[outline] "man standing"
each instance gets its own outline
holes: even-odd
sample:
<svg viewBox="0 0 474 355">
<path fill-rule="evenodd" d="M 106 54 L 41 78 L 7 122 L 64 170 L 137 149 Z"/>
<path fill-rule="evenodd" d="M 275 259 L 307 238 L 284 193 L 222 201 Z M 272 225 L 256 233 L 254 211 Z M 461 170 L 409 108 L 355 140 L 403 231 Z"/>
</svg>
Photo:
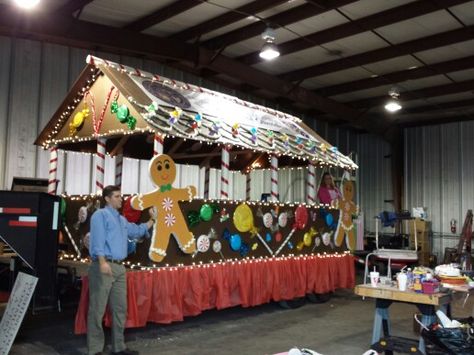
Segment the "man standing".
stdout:
<svg viewBox="0 0 474 355">
<path fill-rule="evenodd" d="M 122 200 L 120 188 L 116 186 L 108 186 L 103 189 L 102 196 L 106 202 L 106 207 L 98 210 L 91 216 L 90 241 L 89 249 L 92 262 L 88 272 L 89 278 L 89 304 L 87 328 L 87 342 L 89 354 L 102 354 L 104 346 L 104 335 L 102 325 L 103 316 L 108 302 L 112 316 L 112 354 L 129 355 L 138 354 L 138 352 L 127 349 L 124 342 L 124 328 L 127 311 L 127 295 L 126 272 L 122 262 L 127 256 L 128 238 L 139 238 L 143 236 L 149 237 L 148 231 L 153 225 L 153 219 L 139 225 L 128 222 L 118 211 L 122 205 Z"/>
</svg>

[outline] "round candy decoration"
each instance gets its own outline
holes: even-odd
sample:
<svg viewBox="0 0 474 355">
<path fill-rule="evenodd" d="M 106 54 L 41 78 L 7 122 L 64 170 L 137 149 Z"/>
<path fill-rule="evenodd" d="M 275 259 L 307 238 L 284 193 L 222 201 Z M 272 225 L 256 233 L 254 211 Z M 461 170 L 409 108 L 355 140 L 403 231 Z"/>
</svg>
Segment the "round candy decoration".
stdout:
<svg viewBox="0 0 474 355">
<path fill-rule="evenodd" d="M 208 204 L 205 204 L 201 206 L 199 215 L 202 221 L 206 221 L 206 222 L 211 220 L 214 212 L 213 208 Z"/>
<path fill-rule="evenodd" d="M 305 228 L 308 220 L 308 211 L 306 207 L 302 205 L 299 205 L 296 210 L 295 213 L 295 222 L 293 228 L 301 230 Z"/>
<path fill-rule="evenodd" d="M 230 246 L 233 251 L 239 251 L 242 245 L 242 240 L 240 235 L 238 234 L 234 234 L 230 236 L 230 241 L 229 239 Z"/>
<path fill-rule="evenodd" d="M 282 234 L 279 232 L 278 231 L 275 235 L 275 238 L 276 242 L 281 242 L 282 238 Z"/>
<path fill-rule="evenodd" d="M 212 246 L 213 251 L 216 253 L 220 253 L 222 248 L 222 245 L 220 241 L 218 240 L 214 241 L 214 242 Z"/>
<path fill-rule="evenodd" d="M 271 227 L 273 223 L 273 218 L 271 213 L 265 213 L 263 216 L 263 223 L 266 228 L 271 228 Z"/>
<path fill-rule="evenodd" d="M 304 235 L 303 241 L 302 243 L 306 246 L 311 246 L 312 242 L 312 236 L 310 232 L 306 232 Z"/>
<path fill-rule="evenodd" d="M 282 212 L 278 217 L 278 223 L 281 228 L 282 228 L 286 227 L 288 220 L 288 216 L 286 212 Z"/>
<path fill-rule="evenodd" d="M 208 236 L 206 235 L 202 235 L 198 237 L 197 242 L 197 250 L 202 253 L 204 253 L 208 251 L 210 247 L 210 241 Z"/>
<path fill-rule="evenodd" d="M 78 222 L 82 224 L 83 223 L 87 220 L 88 213 L 87 208 L 87 206 L 81 206 L 78 212 Z"/>
<path fill-rule="evenodd" d="M 322 235 L 322 240 L 324 245 L 327 246 L 330 244 L 330 240 L 331 234 L 327 232 Z"/>
</svg>

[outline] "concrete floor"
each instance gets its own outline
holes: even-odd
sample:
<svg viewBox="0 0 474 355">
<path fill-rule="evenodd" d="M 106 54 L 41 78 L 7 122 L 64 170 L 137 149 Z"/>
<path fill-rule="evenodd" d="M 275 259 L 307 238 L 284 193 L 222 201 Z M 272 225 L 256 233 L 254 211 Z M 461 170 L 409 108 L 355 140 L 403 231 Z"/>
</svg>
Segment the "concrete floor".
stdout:
<svg viewBox="0 0 474 355">
<path fill-rule="evenodd" d="M 336 354 L 362 354 L 369 349 L 372 329 L 374 301 L 368 298 L 364 301 L 349 290 L 339 290 L 324 304 L 305 303 L 301 308 L 286 310 L 273 303 L 245 309 L 239 307 L 218 311 L 208 311 L 196 317 L 188 318 L 183 322 L 166 325 L 149 324 L 146 328 L 130 329 L 126 331 L 126 340 L 129 347 L 140 351 L 142 355 L 151 354 L 173 355 L 180 354 L 192 355 L 211 354 L 236 354 L 255 355 L 273 354 L 286 351 L 295 346 L 308 348 L 327 355 Z M 30 317 L 24 322 L 10 354 L 86 354 L 86 343 L 85 336 L 74 336 L 73 331 L 74 309 L 58 314 Z M 390 307 L 391 317 L 392 333 L 396 335 L 416 338 L 413 332 L 413 313 L 417 310 L 414 306 L 406 304 L 395 304 Z M 454 316 L 463 317 L 471 315 L 474 303 L 472 298 L 463 309 L 461 299 L 455 303 Z"/>
<path fill-rule="evenodd" d="M 187 319 L 183 322 L 166 325 L 149 324 L 146 328 L 126 330 L 126 339 L 129 346 L 143 354 L 161 354 L 166 355 L 187 354 L 191 355 L 206 354 L 272 354 L 289 350 L 292 346 L 305 347 L 326 354 L 362 354 L 369 348 L 372 328 L 374 301 L 369 299 L 362 300 L 347 290 L 340 290 L 333 295 L 329 302 L 322 304 L 307 303 L 298 309 L 285 310 L 273 303 L 246 309 L 238 307 L 220 311 L 209 311 L 199 316 Z M 86 352 L 85 336 L 74 336 L 73 331 L 73 310 L 58 315 L 38 316 L 26 320 L 15 342 L 11 354 L 82 354 Z M 394 334 L 414 338 L 412 316 L 416 307 L 405 304 L 394 304 L 391 308 L 392 330 Z M 472 301 L 463 309 L 457 308 L 454 315 L 469 316 L 472 309 Z"/>
</svg>

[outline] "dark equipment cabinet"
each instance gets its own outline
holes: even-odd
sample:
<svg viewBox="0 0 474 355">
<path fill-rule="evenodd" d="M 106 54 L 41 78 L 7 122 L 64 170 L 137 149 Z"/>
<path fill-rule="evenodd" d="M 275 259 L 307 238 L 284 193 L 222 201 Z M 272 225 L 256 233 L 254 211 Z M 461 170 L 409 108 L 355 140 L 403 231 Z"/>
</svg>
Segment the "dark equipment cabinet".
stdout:
<svg viewBox="0 0 474 355">
<path fill-rule="evenodd" d="M 59 196 L 55 196 L 45 193 L 35 192 L 0 191 L 0 237 L 16 254 L 9 265 L 12 272 L 12 278 L 16 277 L 17 272 L 22 270 L 39 278 L 32 302 L 32 308 L 34 312 L 58 307 L 57 273 L 58 239 L 61 222 L 61 200 Z"/>
</svg>

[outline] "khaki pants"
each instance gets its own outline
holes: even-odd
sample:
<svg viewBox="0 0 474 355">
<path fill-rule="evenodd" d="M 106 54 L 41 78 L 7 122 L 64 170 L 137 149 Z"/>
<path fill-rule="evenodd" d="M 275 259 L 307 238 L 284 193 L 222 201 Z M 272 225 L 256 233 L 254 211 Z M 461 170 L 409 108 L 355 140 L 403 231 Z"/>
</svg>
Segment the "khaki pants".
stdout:
<svg viewBox="0 0 474 355">
<path fill-rule="evenodd" d="M 94 261 L 89 268 L 89 305 L 87 325 L 87 336 L 88 354 L 94 354 L 98 352 L 102 352 L 104 348 L 104 334 L 102 326 L 104 313 L 108 302 L 112 316 L 112 352 L 118 352 L 125 349 L 124 336 L 124 327 L 126 319 L 127 309 L 127 292 L 126 275 L 125 266 L 113 263 L 109 263 L 111 267 L 113 276 L 102 274 L 100 271 L 99 262 Z"/>
</svg>

